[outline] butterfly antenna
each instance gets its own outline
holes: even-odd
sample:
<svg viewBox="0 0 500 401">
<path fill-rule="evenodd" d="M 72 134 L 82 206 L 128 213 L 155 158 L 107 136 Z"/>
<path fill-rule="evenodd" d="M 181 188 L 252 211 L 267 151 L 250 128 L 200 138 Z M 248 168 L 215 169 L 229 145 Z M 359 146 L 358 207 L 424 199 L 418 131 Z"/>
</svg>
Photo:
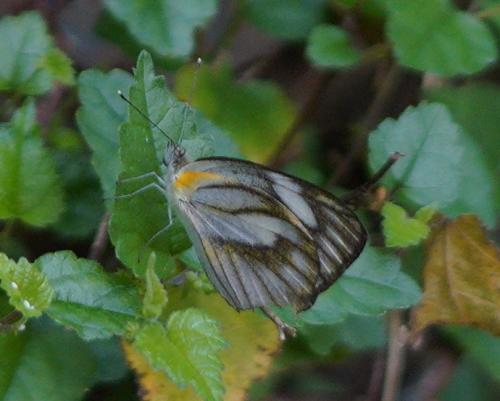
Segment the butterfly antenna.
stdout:
<svg viewBox="0 0 500 401">
<path fill-rule="evenodd" d="M 118 90 L 117 93 L 120 97 L 123 100 L 128 104 L 135 110 L 146 120 L 156 128 L 173 144 L 175 144 L 175 143 L 171 137 L 156 123 L 149 118 L 142 110 L 133 103 L 125 96 L 121 90 Z"/>
<path fill-rule="evenodd" d="M 191 109 L 191 105 L 193 100 L 194 95 L 198 79 L 199 71 L 202 64 L 202 60 L 199 56 L 196 61 L 196 66 L 194 76 L 188 96 L 187 102 L 184 105 L 183 118 L 180 136 L 179 135 L 178 143 L 180 144 L 184 136 L 188 110 Z"/>
</svg>

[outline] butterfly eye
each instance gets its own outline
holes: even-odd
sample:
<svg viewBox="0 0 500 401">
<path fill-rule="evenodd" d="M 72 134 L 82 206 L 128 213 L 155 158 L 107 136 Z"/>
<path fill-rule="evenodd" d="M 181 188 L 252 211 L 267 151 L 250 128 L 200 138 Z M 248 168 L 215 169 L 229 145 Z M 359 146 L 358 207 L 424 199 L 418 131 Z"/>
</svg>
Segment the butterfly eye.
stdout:
<svg viewBox="0 0 500 401">
<path fill-rule="evenodd" d="M 175 156 L 179 158 L 183 157 L 185 154 L 185 149 L 180 147 L 176 147 L 175 152 Z"/>
</svg>

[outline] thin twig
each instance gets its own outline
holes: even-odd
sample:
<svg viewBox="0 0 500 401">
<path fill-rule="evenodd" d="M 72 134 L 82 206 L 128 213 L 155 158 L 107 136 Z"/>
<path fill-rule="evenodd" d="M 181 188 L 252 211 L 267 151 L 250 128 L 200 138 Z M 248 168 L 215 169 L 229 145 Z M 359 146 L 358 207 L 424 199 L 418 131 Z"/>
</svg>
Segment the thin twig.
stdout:
<svg viewBox="0 0 500 401">
<path fill-rule="evenodd" d="M 364 401 L 378 401 L 380 398 L 380 394 L 382 389 L 382 385 L 384 378 L 385 356 L 383 352 L 377 352 L 377 353 L 373 362 L 372 370 L 369 383 L 366 394 L 363 398 Z"/>
<path fill-rule="evenodd" d="M 389 156 L 387 160 L 384 164 L 366 183 L 352 191 L 343 196 L 342 199 L 344 202 L 349 203 L 354 206 L 359 206 L 360 198 L 371 190 L 392 166 L 399 159 L 405 155 L 399 152 L 395 152 Z"/>
<path fill-rule="evenodd" d="M 234 36 L 243 21 L 243 16 L 240 5 L 231 1 L 221 2 L 219 13 L 224 13 L 226 16 L 226 24 L 218 35 L 216 39 L 203 50 L 201 45 L 198 46 L 198 52 L 193 54 L 202 55 L 203 58 L 210 60 L 217 58 L 217 56 L 222 48 L 226 48 L 228 43 Z M 217 21 L 216 17 L 215 21 Z"/>
<path fill-rule="evenodd" d="M 277 147 L 275 152 L 270 156 L 266 163 L 269 167 L 278 168 L 284 164 L 286 156 L 286 150 L 297 134 L 302 126 L 316 106 L 321 94 L 326 87 L 331 75 L 325 72 L 320 72 L 313 77 L 313 82 L 309 85 L 310 89 L 302 103 L 302 105 L 295 119 Z"/>
<path fill-rule="evenodd" d="M 109 214 L 107 211 L 103 216 L 89 251 L 88 258 L 98 261 L 102 258 L 106 249 L 108 241 L 108 232 Z"/>
<path fill-rule="evenodd" d="M 395 310 L 388 313 L 389 340 L 383 392 L 381 401 L 395 401 L 398 397 L 400 389 L 402 373 L 403 373 L 405 363 L 406 347 L 409 336 L 408 329 L 403 325 L 402 314 L 403 312 L 399 310 Z"/>
<path fill-rule="evenodd" d="M 56 84 L 51 92 L 40 101 L 37 106 L 37 119 L 39 123 L 42 127 L 42 135 L 45 139 L 49 133 L 50 123 L 54 116 L 54 114 L 60 111 L 60 103 L 63 98 L 66 91 L 64 87 L 60 84 Z"/>
<path fill-rule="evenodd" d="M 17 310 L 13 310 L 7 315 L 0 319 L 0 332 L 8 331 L 12 329 L 14 323 L 15 323 L 20 320 L 23 316 L 21 312 Z"/>
<path fill-rule="evenodd" d="M 416 384 L 412 393 L 415 400 L 434 400 L 438 398 L 439 393 L 447 384 L 451 378 L 458 364 L 458 356 L 448 350 L 442 350 L 433 360 L 432 364 L 424 373 Z"/>
<path fill-rule="evenodd" d="M 403 75 L 403 71 L 397 64 L 393 64 L 386 76 L 383 84 L 377 94 L 361 124 L 361 128 L 358 134 L 354 140 L 350 151 L 346 156 L 342 163 L 338 167 L 329 182 L 330 187 L 338 183 L 350 169 L 351 165 L 364 151 L 369 133 L 383 117 L 384 112 L 386 107 L 398 86 Z"/>
</svg>

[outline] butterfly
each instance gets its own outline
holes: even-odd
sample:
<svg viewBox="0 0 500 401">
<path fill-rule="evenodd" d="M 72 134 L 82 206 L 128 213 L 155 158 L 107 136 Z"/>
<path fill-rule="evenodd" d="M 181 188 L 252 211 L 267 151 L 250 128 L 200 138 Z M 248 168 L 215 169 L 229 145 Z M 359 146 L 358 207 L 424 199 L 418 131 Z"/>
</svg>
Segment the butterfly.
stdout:
<svg viewBox="0 0 500 401">
<path fill-rule="evenodd" d="M 170 139 L 165 149 L 163 159 L 164 172 L 160 175 L 154 172 L 130 179 L 154 176 L 157 182 L 151 185 L 164 194 L 185 228 L 209 280 L 226 301 L 237 310 L 262 308 L 277 324 L 280 329 L 293 333 L 292 329 L 280 320 L 267 306 L 282 306 L 290 305 L 298 312 L 311 307 L 319 294 L 331 286 L 356 259 L 363 249 L 367 240 L 367 232 L 358 218 L 347 204 L 328 192 L 303 180 L 249 161 L 223 157 L 212 157 L 188 160 L 184 147 Z M 170 223 L 173 216 L 169 208 Z M 134 107 L 121 93 L 122 98 Z"/>
</svg>

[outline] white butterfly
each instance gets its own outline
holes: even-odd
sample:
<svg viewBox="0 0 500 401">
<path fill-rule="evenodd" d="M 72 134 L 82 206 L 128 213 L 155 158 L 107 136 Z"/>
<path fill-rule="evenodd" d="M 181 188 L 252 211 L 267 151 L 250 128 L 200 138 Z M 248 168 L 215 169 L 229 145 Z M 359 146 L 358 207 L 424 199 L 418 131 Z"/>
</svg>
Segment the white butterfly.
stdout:
<svg viewBox="0 0 500 401">
<path fill-rule="evenodd" d="M 298 312 L 311 307 L 319 293 L 328 288 L 360 254 L 366 242 L 367 232 L 347 204 L 324 190 L 305 181 L 251 162 L 231 158 L 213 157 L 191 161 L 186 158 L 185 151 L 181 146 L 169 140 L 163 157 L 164 171 L 162 175 L 152 172 L 125 181 L 153 177 L 154 182 L 131 194 L 123 195 L 118 198 L 129 197 L 152 187 L 163 193 L 184 225 L 211 283 L 232 307 L 238 310 L 261 308 L 283 329 L 290 329 L 265 307 L 292 305 Z M 170 223 L 173 216 L 169 210 Z"/>
</svg>

